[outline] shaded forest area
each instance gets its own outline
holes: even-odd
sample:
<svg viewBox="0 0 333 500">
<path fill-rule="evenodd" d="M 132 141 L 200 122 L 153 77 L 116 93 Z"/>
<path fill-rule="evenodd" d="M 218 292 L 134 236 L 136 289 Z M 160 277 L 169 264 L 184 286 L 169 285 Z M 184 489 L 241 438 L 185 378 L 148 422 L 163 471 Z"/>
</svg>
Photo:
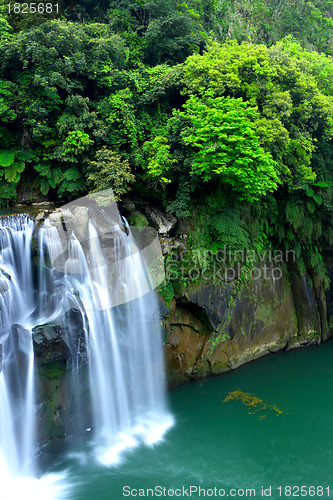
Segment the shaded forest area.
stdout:
<svg viewBox="0 0 333 500">
<path fill-rule="evenodd" d="M 253 248 L 260 251 L 270 247 L 295 250 L 301 268 L 312 270 L 321 281 L 327 284 L 322 252 L 333 243 L 333 147 L 333 1 L 277 0 L 152 0 L 58 1 L 59 12 L 26 14 L 8 12 L 8 1 L 0 0 L 0 202 L 2 206 L 13 205 L 22 186 L 56 201 L 65 201 L 112 186 L 118 201 L 128 196 L 149 201 L 181 218 L 196 220 L 189 242 L 193 248 L 207 248 L 214 252 L 226 245 L 232 249 Z"/>
</svg>

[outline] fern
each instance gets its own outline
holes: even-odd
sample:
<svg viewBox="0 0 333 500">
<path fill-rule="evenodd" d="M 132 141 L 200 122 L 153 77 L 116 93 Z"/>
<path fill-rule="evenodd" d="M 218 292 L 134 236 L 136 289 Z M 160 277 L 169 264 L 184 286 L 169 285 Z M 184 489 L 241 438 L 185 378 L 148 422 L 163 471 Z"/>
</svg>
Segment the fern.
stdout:
<svg viewBox="0 0 333 500">
<path fill-rule="evenodd" d="M 186 217 L 190 216 L 191 212 L 190 208 L 191 206 L 191 194 L 192 190 L 190 184 L 185 182 L 180 185 L 177 191 L 176 197 L 167 207 L 167 211 L 175 214 L 179 218 Z"/>
<path fill-rule="evenodd" d="M 301 244 L 297 241 L 295 241 L 294 246 L 294 251 L 296 255 L 297 259 L 298 258 L 301 256 L 302 250 Z"/>
<path fill-rule="evenodd" d="M 60 198 L 64 196 L 80 196 L 86 189 L 86 185 L 83 179 L 82 178 L 80 179 L 73 180 L 69 179 L 64 179 L 61 183 L 58 189 L 58 194 Z"/>
<path fill-rule="evenodd" d="M 309 201 L 306 203 L 309 213 L 312 214 L 315 212 L 316 208 L 315 204 L 311 201 Z"/>
<path fill-rule="evenodd" d="M 41 193 L 46 196 L 48 194 L 50 186 L 49 182 L 44 178 L 42 180 L 41 178 L 40 189 Z"/>
<path fill-rule="evenodd" d="M 286 218 L 287 220 L 292 226 L 296 231 L 302 226 L 304 218 L 304 211 L 302 207 L 295 203 L 296 202 L 291 201 L 286 204 Z"/>
<path fill-rule="evenodd" d="M 8 167 L 14 162 L 15 156 L 15 152 L 11 151 L 1 150 L 0 153 L 0 166 L 4 167 Z"/>
<path fill-rule="evenodd" d="M 314 225 L 312 219 L 308 218 L 305 218 L 302 227 L 302 234 L 301 234 L 303 241 L 310 240 L 313 234 L 314 230 Z"/>
<path fill-rule="evenodd" d="M 321 237 L 322 233 L 322 224 L 320 220 L 318 219 L 316 219 L 313 225 L 313 238 L 317 240 Z"/>
<path fill-rule="evenodd" d="M 210 221 L 209 225 L 215 238 L 231 249 L 238 249 L 247 247 L 249 244 L 249 236 L 245 229 L 243 229 L 241 220 L 236 212 L 229 208 L 225 208 L 221 213 L 213 216 Z"/>
<path fill-rule="evenodd" d="M 25 163 L 21 161 L 16 161 L 10 164 L 7 168 L 6 167 L 4 172 L 5 178 L 8 182 L 12 182 L 16 184 L 17 184 L 20 179 L 20 174 L 24 171 L 25 167 Z"/>
<path fill-rule="evenodd" d="M 48 164 L 35 164 L 34 166 L 34 170 L 39 173 L 42 177 L 47 178 L 51 178 L 52 173 L 51 172 L 51 166 Z"/>
<path fill-rule="evenodd" d="M 76 167 L 72 167 L 70 168 L 64 172 L 63 176 L 64 178 L 65 179 L 69 181 L 76 181 L 81 178 L 81 174 L 79 171 Z"/>
</svg>

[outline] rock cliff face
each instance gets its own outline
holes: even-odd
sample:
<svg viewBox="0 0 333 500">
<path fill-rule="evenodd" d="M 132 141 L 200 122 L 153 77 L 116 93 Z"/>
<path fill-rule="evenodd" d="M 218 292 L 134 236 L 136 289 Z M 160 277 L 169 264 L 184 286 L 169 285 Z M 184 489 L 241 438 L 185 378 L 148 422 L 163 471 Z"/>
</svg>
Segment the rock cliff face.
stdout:
<svg viewBox="0 0 333 500">
<path fill-rule="evenodd" d="M 235 269 L 224 279 L 216 279 L 216 273 L 211 269 L 207 272 L 195 266 L 194 274 L 199 273 L 200 277 L 194 284 L 189 280 L 179 279 L 179 267 L 169 273 L 169 278 L 176 292 L 172 301 L 168 303 L 169 312 L 162 321 L 164 332 L 164 346 L 168 381 L 170 388 L 189 381 L 228 371 L 268 353 L 283 349 L 287 350 L 325 341 L 333 334 L 333 287 L 325 293 L 315 277 L 309 275 L 301 276 L 293 256 L 286 255 L 280 260 L 273 259 L 253 263 L 256 273 L 239 286 L 237 263 L 231 264 Z M 174 218 L 170 218 L 151 208 L 147 203 L 132 203 L 124 207 L 126 216 L 130 217 L 133 212 L 139 217 L 144 214 L 148 222 L 158 230 L 163 253 L 166 258 L 183 255 L 185 263 L 185 274 L 190 272 L 187 264 L 189 255 L 188 239 L 195 222 L 188 220 L 178 221 Z M 328 255 L 326 260 L 331 280 L 333 280 L 333 259 Z M 161 220 L 167 220 L 170 224 L 162 224 Z"/>
<path fill-rule="evenodd" d="M 165 335 L 165 350 L 168 381 L 172 387 L 190 380 L 198 379 L 230 370 L 268 353 L 283 349 L 290 349 L 328 340 L 330 334 L 326 309 L 326 297 L 320 286 L 309 276 L 301 277 L 295 266 L 282 265 L 280 278 L 259 279 L 250 281 L 233 297 L 233 281 L 225 284 L 199 283 L 187 287 L 172 301 L 168 315 L 163 320 Z"/>
<path fill-rule="evenodd" d="M 37 428 L 38 441 L 40 445 L 40 463 L 43 468 L 56 455 L 65 449 L 67 443 L 85 431 L 91 424 L 91 410 L 88 390 L 87 357 L 84 327 L 81 314 L 75 310 L 71 309 L 64 314 L 62 320 L 37 326 L 33 330 L 33 343 L 36 362 L 36 382 L 37 416 L 39 424 Z M 80 372 L 76 369 L 80 366 Z"/>
</svg>

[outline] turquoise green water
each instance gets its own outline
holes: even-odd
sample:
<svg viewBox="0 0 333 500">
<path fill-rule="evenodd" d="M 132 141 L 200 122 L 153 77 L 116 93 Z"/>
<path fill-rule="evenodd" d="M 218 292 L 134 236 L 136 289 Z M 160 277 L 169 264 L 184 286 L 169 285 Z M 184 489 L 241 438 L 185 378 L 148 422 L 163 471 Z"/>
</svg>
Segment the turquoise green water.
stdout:
<svg viewBox="0 0 333 500">
<path fill-rule="evenodd" d="M 175 425 L 167 434 L 162 442 L 151 448 L 142 446 L 126 452 L 121 463 L 115 467 L 107 469 L 95 464 L 90 455 L 83 450 L 76 457 L 63 457 L 54 469 L 58 472 L 66 469 L 68 483 L 72 484 L 67 498 L 85 500 L 102 500 L 131 498 L 135 496 L 123 496 L 123 486 L 137 490 L 137 498 L 141 497 L 139 489 L 166 487 L 165 496 L 161 490 L 160 498 L 169 498 L 166 490 L 173 490 L 176 497 L 188 498 L 204 498 L 203 491 L 194 493 L 195 487 L 213 491 L 211 498 L 219 498 L 218 490 L 225 490 L 225 497 L 243 498 L 247 497 L 245 489 L 255 489 L 255 497 L 262 497 L 261 488 L 272 486 L 271 498 L 287 498 L 290 491 L 283 488 L 287 486 L 304 486 L 303 490 L 291 489 L 295 496 L 318 498 L 333 497 L 333 342 L 321 346 L 268 356 L 228 374 L 180 387 L 169 394 L 170 406 L 175 418 Z M 248 406 L 238 399 L 223 403 L 228 393 L 236 390 L 252 393 L 262 400 L 267 408 L 253 413 L 254 407 Z M 323 486 L 323 496 L 320 489 L 309 489 L 310 486 Z M 269 406 L 277 406 L 282 413 L 278 413 Z M 191 497 L 189 488 L 193 487 Z M 281 495 L 278 486 L 282 486 Z"/>
</svg>

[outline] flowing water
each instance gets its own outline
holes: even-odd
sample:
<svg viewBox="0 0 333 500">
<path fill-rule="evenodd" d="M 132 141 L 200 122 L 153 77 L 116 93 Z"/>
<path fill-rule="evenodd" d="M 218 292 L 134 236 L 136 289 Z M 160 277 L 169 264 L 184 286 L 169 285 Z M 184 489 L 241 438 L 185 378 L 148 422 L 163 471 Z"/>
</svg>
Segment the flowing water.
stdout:
<svg viewBox="0 0 333 500">
<path fill-rule="evenodd" d="M 0 483 L 5 483 L 9 476 L 33 475 L 34 417 L 33 351 L 32 346 L 30 317 L 33 310 L 33 289 L 31 259 L 31 239 L 33 223 L 27 216 L 15 216 L 13 217 L 0 219 L 0 341 L 2 354 L 0 380 Z"/>
<path fill-rule="evenodd" d="M 90 458 L 108 466 L 118 462 L 124 449 L 134 447 L 140 443 L 152 444 L 160 440 L 165 432 L 172 424 L 172 418 L 166 408 L 161 335 L 158 324 L 159 308 L 151 286 L 149 271 L 128 226 L 123 225 L 118 213 L 114 216 L 117 220 L 110 229 L 106 211 L 97 209 L 97 219 L 107 222 L 107 243 L 101 238 L 98 223 L 91 206 L 83 240 L 79 228 L 68 231 L 63 216 L 45 221 L 34 233 L 34 223 L 26 214 L 0 218 L 0 345 L 1 349 L 0 398 L 0 498 L 40 498 L 47 495 L 50 499 L 60 486 L 56 484 L 60 476 L 47 476 L 36 482 L 36 410 L 34 388 L 35 373 L 32 330 L 34 326 L 65 319 L 68 312 L 74 311 L 81 316 L 85 339 L 74 337 L 77 333 L 70 323 L 65 325 L 69 334 L 68 346 L 71 351 L 70 373 L 74 393 L 82 375 L 82 350 L 85 349 L 89 375 L 93 430 L 90 442 Z M 74 219 L 71 213 L 64 211 L 65 216 Z M 56 487 L 52 490 L 47 487 L 51 485 Z"/>
</svg>

